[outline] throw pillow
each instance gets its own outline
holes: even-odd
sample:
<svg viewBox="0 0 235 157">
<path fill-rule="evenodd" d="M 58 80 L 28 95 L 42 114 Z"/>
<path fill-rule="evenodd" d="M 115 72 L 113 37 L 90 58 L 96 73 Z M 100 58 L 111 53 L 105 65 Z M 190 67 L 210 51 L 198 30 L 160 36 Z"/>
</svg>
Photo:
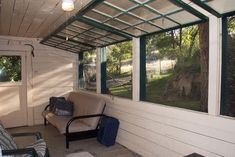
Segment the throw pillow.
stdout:
<svg viewBox="0 0 235 157">
<path fill-rule="evenodd" d="M 74 111 L 73 105 L 74 104 L 70 101 L 60 99 L 56 99 L 58 100 L 55 102 L 54 110 L 54 114 L 58 116 L 72 116 L 73 114 L 73 109 Z"/>
<path fill-rule="evenodd" d="M 49 102 L 49 111 L 54 112 L 55 110 L 55 104 L 57 100 L 66 100 L 65 97 L 50 97 Z"/>
</svg>

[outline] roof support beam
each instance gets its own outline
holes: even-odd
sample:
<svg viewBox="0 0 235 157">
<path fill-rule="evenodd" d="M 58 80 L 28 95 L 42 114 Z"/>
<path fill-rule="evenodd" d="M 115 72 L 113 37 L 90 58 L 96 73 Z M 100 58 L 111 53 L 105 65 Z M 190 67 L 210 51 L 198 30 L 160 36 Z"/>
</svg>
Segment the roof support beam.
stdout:
<svg viewBox="0 0 235 157">
<path fill-rule="evenodd" d="M 210 80 L 208 83 L 208 91 L 210 91 L 208 94 L 208 111 L 209 115 L 211 115 L 216 116 L 220 114 L 220 99 L 221 93 L 220 95 L 221 87 L 221 79 L 222 51 L 222 40 L 221 35 L 220 35 L 222 31 L 221 24 L 222 23 L 221 18 L 218 18 L 214 16 L 211 16 L 209 22 L 209 70 L 209 76 L 208 80 Z"/>
</svg>

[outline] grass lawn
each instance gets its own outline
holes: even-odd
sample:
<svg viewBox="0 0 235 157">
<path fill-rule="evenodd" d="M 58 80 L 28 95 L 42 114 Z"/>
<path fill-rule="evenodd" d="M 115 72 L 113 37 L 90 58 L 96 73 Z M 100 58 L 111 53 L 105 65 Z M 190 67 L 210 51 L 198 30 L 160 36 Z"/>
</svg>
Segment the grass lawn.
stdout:
<svg viewBox="0 0 235 157">
<path fill-rule="evenodd" d="M 152 102 L 155 103 L 163 104 L 165 105 L 172 106 L 189 109 L 193 110 L 200 111 L 200 101 L 191 100 L 189 99 L 185 99 L 173 101 L 168 101 L 162 98 L 162 96 L 165 90 L 165 88 L 167 84 L 168 80 L 172 78 L 172 75 L 170 74 L 166 75 L 162 75 L 158 77 L 153 79 L 147 83 L 146 96 L 146 101 Z"/>
<path fill-rule="evenodd" d="M 165 90 L 168 80 L 172 78 L 172 76 L 171 74 L 167 74 L 165 75 L 161 75 L 152 79 L 147 83 L 146 92 L 146 101 L 165 105 L 172 106 L 189 109 L 193 110 L 200 111 L 200 101 L 191 100 L 189 99 L 185 99 L 174 101 L 166 101 L 166 100 L 162 98 L 162 96 Z M 132 97 L 132 86 L 130 85 L 123 87 L 124 86 L 116 87 L 111 87 L 110 89 L 111 93 L 115 96 L 127 98 L 131 99 Z"/>
<path fill-rule="evenodd" d="M 110 87 L 109 91 L 110 90 L 112 94 L 112 95 L 120 97 L 129 98 L 127 99 L 132 99 L 132 85 L 127 85 L 129 86 L 125 85 L 125 87 L 121 86 L 117 87 Z"/>
</svg>

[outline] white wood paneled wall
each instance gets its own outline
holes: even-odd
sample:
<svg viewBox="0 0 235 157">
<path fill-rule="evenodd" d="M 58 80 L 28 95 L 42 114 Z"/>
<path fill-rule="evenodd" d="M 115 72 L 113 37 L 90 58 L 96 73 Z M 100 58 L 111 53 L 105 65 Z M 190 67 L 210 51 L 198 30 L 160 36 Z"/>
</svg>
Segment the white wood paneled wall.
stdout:
<svg viewBox="0 0 235 157">
<path fill-rule="evenodd" d="M 106 114 L 113 116 L 119 119 L 120 123 L 120 126 L 118 134 L 117 141 L 130 149 L 147 157 L 181 157 L 195 152 L 203 155 L 207 157 L 221 157 L 219 156 L 231 157 L 235 157 L 235 120 L 218 116 L 211 116 L 205 113 L 196 112 L 184 109 L 165 106 L 162 105 L 144 102 L 137 102 L 125 99 L 117 98 L 111 99 L 107 96 L 104 96 L 107 100 Z"/>
<path fill-rule="evenodd" d="M 77 87 L 77 78 L 78 74 L 77 65 L 77 55 L 57 49 L 42 45 L 37 39 L 8 37 L 0 36 L 0 46 L 4 46 L 9 45 L 15 47 L 19 46 L 23 46 L 27 43 L 33 45 L 35 49 L 34 51 L 35 57 L 30 58 L 27 64 L 28 71 L 32 71 L 31 78 L 28 82 L 31 87 L 32 93 L 27 92 L 28 98 L 31 93 L 32 99 L 31 97 L 31 102 L 28 106 L 29 116 L 34 119 L 29 123 L 30 125 L 37 124 L 42 124 L 43 120 L 41 114 L 44 108 L 48 103 L 49 97 L 54 96 L 60 96 L 67 95 L 71 91 L 75 90 Z M 27 73 L 30 74 L 30 72 Z"/>
</svg>

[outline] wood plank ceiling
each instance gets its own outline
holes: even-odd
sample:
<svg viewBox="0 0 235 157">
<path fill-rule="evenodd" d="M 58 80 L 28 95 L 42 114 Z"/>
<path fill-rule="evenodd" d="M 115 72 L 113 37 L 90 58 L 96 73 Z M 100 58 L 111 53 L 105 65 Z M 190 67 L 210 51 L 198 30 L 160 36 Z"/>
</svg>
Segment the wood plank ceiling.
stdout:
<svg viewBox="0 0 235 157">
<path fill-rule="evenodd" d="M 39 38 L 43 38 L 49 34 L 58 27 L 70 17 L 80 10 L 84 6 L 92 0 L 75 0 L 75 10 L 71 12 L 67 13 L 62 10 L 61 7 L 62 0 L 0 0 L 0 35 L 9 36 L 28 37 Z"/>
</svg>

